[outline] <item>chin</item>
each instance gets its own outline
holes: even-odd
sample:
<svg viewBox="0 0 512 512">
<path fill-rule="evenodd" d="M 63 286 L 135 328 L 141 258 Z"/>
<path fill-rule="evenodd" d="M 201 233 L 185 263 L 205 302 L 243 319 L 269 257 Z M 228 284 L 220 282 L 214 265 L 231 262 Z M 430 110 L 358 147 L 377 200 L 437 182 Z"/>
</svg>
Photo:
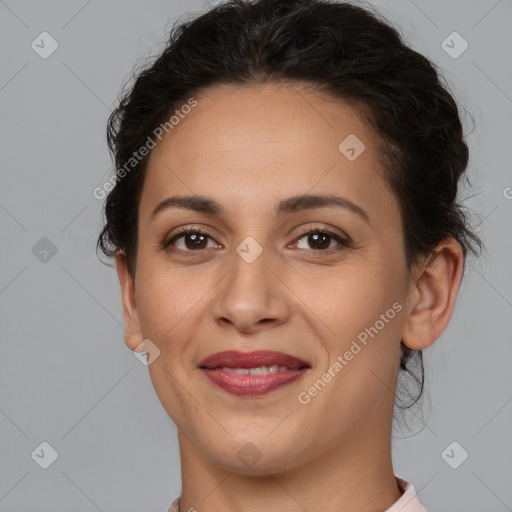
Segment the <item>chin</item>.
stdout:
<svg viewBox="0 0 512 512">
<path fill-rule="evenodd" d="M 283 442 L 279 442 L 279 448 L 276 448 L 275 442 L 270 442 L 264 438 L 256 439 L 252 441 L 246 437 L 242 440 L 234 441 L 230 438 L 230 443 L 223 446 L 216 445 L 214 453 L 210 450 L 210 457 L 219 465 L 231 472 L 238 474 L 250 476 L 266 476 L 285 472 L 301 464 L 300 456 L 297 452 L 297 443 L 293 443 L 289 446 Z"/>
</svg>

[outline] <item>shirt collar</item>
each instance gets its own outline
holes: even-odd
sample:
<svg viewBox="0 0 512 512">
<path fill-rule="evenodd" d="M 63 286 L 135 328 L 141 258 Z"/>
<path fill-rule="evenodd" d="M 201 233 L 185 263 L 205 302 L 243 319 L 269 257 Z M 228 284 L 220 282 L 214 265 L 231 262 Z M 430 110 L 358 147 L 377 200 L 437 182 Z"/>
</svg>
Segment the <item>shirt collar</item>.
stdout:
<svg viewBox="0 0 512 512">
<path fill-rule="evenodd" d="M 413 485 L 409 482 L 399 476 L 395 475 L 396 480 L 399 487 L 402 492 L 402 496 L 389 508 L 384 512 L 428 512 L 420 503 Z M 179 496 L 173 502 L 168 512 L 179 512 Z"/>
<path fill-rule="evenodd" d="M 384 512 L 427 512 L 425 508 L 420 503 L 414 486 L 403 478 L 396 475 L 395 476 L 397 483 L 403 494 L 392 506 Z"/>
</svg>

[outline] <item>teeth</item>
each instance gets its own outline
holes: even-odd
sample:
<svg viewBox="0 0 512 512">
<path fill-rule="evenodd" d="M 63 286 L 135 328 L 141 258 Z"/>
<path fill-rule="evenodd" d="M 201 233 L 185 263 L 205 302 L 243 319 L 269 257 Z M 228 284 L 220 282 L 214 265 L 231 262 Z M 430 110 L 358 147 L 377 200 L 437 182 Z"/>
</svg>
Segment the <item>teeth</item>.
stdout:
<svg viewBox="0 0 512 512">
<path fill-rule="evenodd" d="M 247 376 L 250 372 L 250 369 L 240 368 L 236 368 L 222 367 L 221 369 L 226 371 L 230 373 L 243 374 L 247 374 Z"/>
<path fill-rule="evenodd" d="M 243 374 L 248 375 L 265 375 L 269 373 L 274 373 L 288 371 L 290 369 L 286 366 L 273 365 L 268 367 L 264 366 L 252 368 L 238 368 L 222 367 L 221 369 L 229 373 Z"/>
<path fill-rule="evenodd" d="M 266 375 L 271 372 L 269 367 L 262 366 L 264 367 L 251 368 L 250 370 L 250 374 L 253 375 Z"/>
</svg>

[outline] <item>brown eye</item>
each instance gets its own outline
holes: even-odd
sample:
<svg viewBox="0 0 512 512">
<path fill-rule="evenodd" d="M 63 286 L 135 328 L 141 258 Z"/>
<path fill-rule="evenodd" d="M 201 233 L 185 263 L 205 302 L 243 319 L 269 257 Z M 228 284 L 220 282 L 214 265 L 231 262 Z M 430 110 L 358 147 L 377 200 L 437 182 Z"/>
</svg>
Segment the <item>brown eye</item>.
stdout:
<svg viewBox="0 0 512 512">
<path fill-rule="evenodd" d="M 333 238 L 326 234 L 316 233 L 314 234 L 307 235 L 307 241 L 309 245 L 310 243 L 310 248 L 317 249 L 328 249 L 331 242 Z"/>
<path fill-rule="evenodd" d="M 338 245 L 347 247 L 349 242 L 338 235 L 329 231 L 321 229 L 312 229 L 303 233 L 302 233 L 297 243 L 300 244 L 300 239 L 307 238 L 306 243 L 309 247 L 300 247 L 298 248 L 317 250 L 326 252 L 329 249 L 333 248 L 337 244 L 331 245 L 333 241 L 338 243 Z"/>
<path fill-rule="evenodd" d="M 209 235 L 196 229 L 184 228 L 177 234 L 162 243 L 162 248 L 171 252 L 183 253 L 185 254 L 198 253 L 208 248 L 208 240 L 213 240 Z M 306 243 L 307 247 L 298 247 L 299 249 L 317 251 L 320 253 L 328 253 L 331 249 L 338 250 L 349 245 L 349 241 L 330 231 L 324 229 L 316 228 L 303 232 L 297 240 L 297 244 L 300 244 L 302 239 L 306 239 Z M 214 244 L 213 247 L 219 247 L 219 245 Z M 177 243 L 180 242 L 181 246 Z"/>
<path fill-rule="evenodd" d="M 202 249 L 206 248 L 205 243 L 208 237 L 200 233 L 190 233 L 183 235 L 178 238 L 184 237 L 184 243 L 187 249 L 191 250 L 198 249 Z"/>
<path fill-rule="evenodd" d="M 208 240 L 211 239 L 209 235 L 200 231 L 191 229 L 183 229 L 183 230 L 162 244 L 162 248 L 172 251 L 180 252 L 198 252 L 201 250 L 207 249 Z M 180 241 L 181 247 L 176 243 Z"/>
</svg>

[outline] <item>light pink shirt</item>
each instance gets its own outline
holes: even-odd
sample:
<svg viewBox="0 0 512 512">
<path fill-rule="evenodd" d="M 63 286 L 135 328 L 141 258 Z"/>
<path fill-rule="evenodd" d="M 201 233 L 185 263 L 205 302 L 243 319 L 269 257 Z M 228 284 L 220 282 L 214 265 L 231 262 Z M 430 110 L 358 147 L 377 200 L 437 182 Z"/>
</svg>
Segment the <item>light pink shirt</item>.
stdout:
<svg viewBox="0 0 512 512">
<path fill-rule="evenodd" d="M 413 485 L 402 478 L 395 475 L 398 485 L 402 492 L 402 496 L 389 508 L 384 512 L 427 512 L 425 508 L 420 504 Z M 176 498 L 173 502 L 168 512 L 180 512 L 179 507 L 179 498 Z"/>
<path fill-rule="evenodd" d="M 395 475 L 396 480 L 399 487 L 403 493 L 401 497 L 389 508 L 384 512 L 428 512 L 420 503 L 413 485 L 397 475 Z"/>
</svg>

